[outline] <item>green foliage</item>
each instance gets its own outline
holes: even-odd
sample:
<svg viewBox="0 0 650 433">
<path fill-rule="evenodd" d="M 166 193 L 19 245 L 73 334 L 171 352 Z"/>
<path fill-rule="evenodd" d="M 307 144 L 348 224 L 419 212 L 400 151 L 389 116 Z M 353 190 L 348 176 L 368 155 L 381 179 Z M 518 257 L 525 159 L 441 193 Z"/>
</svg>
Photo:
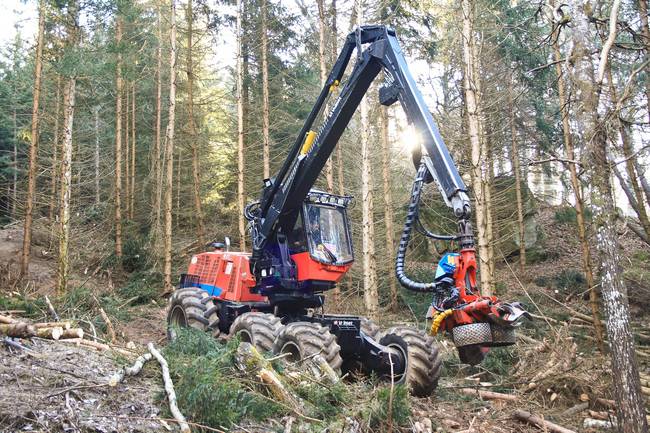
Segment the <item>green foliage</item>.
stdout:
<svg viewBox="0 0 650 433">
<path fill-rule="evenodd" d="M 0 296 L 0 310 L 18 310 L 25 311 L 25 313 L 21 313 L 21 316 L 26 317 L 34 317 L 38 316 L 47 309 L 44 299 L 31 299 L 24 296 L 17 296 L 19 297 L 12 296 L 10 297 Z"/>
<path fill-rule="evenodd" d="M 369 407 L 369 411 L 368 415 L 369 423 L 372 428 L 379 428 L 382 426 L 387 425 L 389 421 L 394 426 L 404 426 L 408 424 L 411 414 L 411 409 L 408 395 L 408 389 L 403 385 L 396 385 L 393 390 L 392 397 L 392 411 L 390 402 L 391 396 L 391 390 L 390 386 L 384 386 L 377 388 Z"/>
<path fill-rule="evenodd" d="M 245 388 L 245 383 L 235 375 L 233 364 L 233 357 L 239 342 L 235 338 L 225 345 L 219 343 L 207 334 L 190 328 L 177 329 L 177 338 L 164 349 L 164 354 L 170 365 L 170 372 L 174 381 L 179 407 L 186 416 L 196 422 L 217 428 L 224 427 L 228 428 L 245 418 L 262 420 L 285 413 L 286 409 L 274 402 Z"/>
<path fill-rule="evenodd" d="M 311 416 L 321 419 L 329 419 L 333 418 L 341 412 L 341 406 L 347 401 L 349 401 L 351 397 L 346 384 L 340 382 L 333 385 L 327 386 L 311 383 L 297 386 L 296 391 L 298 395 L 313 405 Z"/>
<path fill-rule="evenodd" d="M 575 225 L 577 221 L 576 211 L 574 207 L 568 206 L 564 206 L 559 209 L 555 212 L 554 217 L 555 221 L 561 224 L 571 224 Z M 590 221 L 592 217 L 592 211 L 588 208 L 584 208 L 584 215 L 585 221 Z"/>
<path fill-rule="evenodd" d="M 528 264 L 535 264 L 544 262 L 548 260 L 552 260 L 558 258 L 559 254 L 554 251 L 550 251 L 542 245 L 537 245 L 532 248 L 526 250 L 526 258 Z"/>
<path fill-rule="evenodd" d="M 560 273 L 550 277 L 543 276 L 537 277 L 534 281 L 535 284 L 540 287 L 548 287 L 565 291 L 570 293 L 574 293 L 582 290 L 586 288 L 586 281 L 584 275 L 579 271 L 571 269 L 563 269 Z"/>
<path fill-rule="evenodd" d="M 499 348 L 492 348 L 487 355 L 481 365 L 482 368 L 497 376 L 506 377 L 510 374 L 512 368 L 518 360 L 515 350 L 511 347 L 503 347 Z"/>
<path fill-rule="evenodd" d="M 129 304 L 134 305 L 145 304 L 157 298 L 159 294 L 159 285 L 162 280 L 162 273 L 150 270 L 149 271 L 137 272 L 133 274 L 127 284 L 121 287 L 117 291 L 117 293 L 126 300 L 130 300 Z"/>
</svg>

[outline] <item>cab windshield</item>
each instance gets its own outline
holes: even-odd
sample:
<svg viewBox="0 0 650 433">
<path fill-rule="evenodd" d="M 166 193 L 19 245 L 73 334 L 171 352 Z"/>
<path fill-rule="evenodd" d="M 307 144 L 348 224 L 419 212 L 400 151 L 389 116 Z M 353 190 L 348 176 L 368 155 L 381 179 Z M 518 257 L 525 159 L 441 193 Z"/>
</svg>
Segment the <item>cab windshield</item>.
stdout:
<svg viewBox="0 0 650 433">
<path fill-rule="evenodd" d="M 308 240 L 309 250 L 312 257 L 321 262 L 333 264 L 341 264 L 349 262 L 353 260 L 352 249 L 347 222 L 346 214 L 344 208 L 311 204 L 307 204 L 305 207 L 306 221 L 307 219 L 306 230 Z"/>
</svg>

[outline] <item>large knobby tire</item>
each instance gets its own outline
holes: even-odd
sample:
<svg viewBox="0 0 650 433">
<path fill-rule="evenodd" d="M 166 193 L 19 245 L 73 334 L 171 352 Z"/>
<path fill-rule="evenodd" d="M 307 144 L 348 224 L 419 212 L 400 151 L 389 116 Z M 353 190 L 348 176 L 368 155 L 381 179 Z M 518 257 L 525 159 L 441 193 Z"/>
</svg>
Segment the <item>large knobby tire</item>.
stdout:
<svg viewBox="0 0 650 433">
<path fill-rule="evenodd" d="M 406 374 L 401 376 L 396 376 L 396 383 L 406 383 L 410 390 L 412 395 L 419 397 L 426 397 L 430 395 L 437 386 L 441 371 L 442 362 L 434 339 L 423 332 L 414 328 L 406 327 L 393 327 L 387 331 L 381 339 L 380 344 L 405 351 L 407 356 L 406 367 Z"/>
<path fill-rule="evenodd" d="M 376 323 L 369 319 L 361 316 L 360 329 L 365 335 L 370 337 L 375 340 L 377 340 L 379 336 L 381 329 Z"/>
<path fill-rule="evenodd" d="M 283 327 L 279 332 L 275 339 L 273 346 L 273 354 L 290 354 L 287 360 L 295 362 L 318 354 L 322 356 L 329 365 L 337 374 L 341 374 L 342 359 L 340 355 L 340 348 L 334 335 L 330 333 L 329 329 L 317 323 L 305 322 L 294 322 Z"/>
<path fill-rule="evenodd" d="M 205 291 L 201 289 L 193 287 L 177 289 L 172 295 L 170 299 L 170 305 L 167 316 L 167 337 L 170 341 L 175 338 L 174 327 L 191 327 L 203 331 L 212 333 L 215 338 L 219 336 L 220 332 L 219 328 L 218 307 L 211 296 Z"/>
<path fill-rule="evenodd" d="M 267 352 L 272 350 L 274 341 L 277 334 L 282 326 L 281 319 L 272 314 L 257 312 L 248 312 L 237 317 L 232 324 L 230 330 L 230 337 L 238 335 L 242 342 L 247 342 L 253 344 L 260 352 Z"/>
</svg>

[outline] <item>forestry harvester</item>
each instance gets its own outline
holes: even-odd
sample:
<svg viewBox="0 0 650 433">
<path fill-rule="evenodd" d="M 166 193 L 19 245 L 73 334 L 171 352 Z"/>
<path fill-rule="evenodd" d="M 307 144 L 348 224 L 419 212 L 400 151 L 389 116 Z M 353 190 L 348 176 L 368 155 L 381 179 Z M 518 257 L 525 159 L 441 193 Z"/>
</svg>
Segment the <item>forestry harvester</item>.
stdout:
<svg viewBox="0 0 650 433">
<path fill-rule="evenodd" d="M 283 165 L 275 177 L 265 180 L 260 200 L 248 205 L 245 212 L 252 243 L 252 253 L 229 252 L 229 242 L 213 244 L 215 251 L 193 255 L 187 273 L 181 276 L 179 287 L 172 295 L 168 315 L 169 337 L 173 337 L 175 326 L 189 326 L 211 332 L 214 336 L 237 335 L 262 350 L 283 354 L 296 361 L 319 353 L 335 371 L 363 370 L 407 384 L 414 395 L 429 395 L 437 385 L 441 363 L 432 335 L 442 330 L 451 335 L 463 362 L 473 364 L 481 362 L 490 347 L 515 344 L 514 329 L 526 313 L 518 303 L 506 304 L 493 297 L 480 297 L 476 279 L 477 267 L 470 215 L 470 201 L 465 186 L 405 61 L 394 31 L 384 26 L 363 26 L 348 35 L 338 58 L 319 96 Z M 420 136 L 421 148 L 414 156 L 417 173 L 396 260 L 395 272 L 400 284 L 408 290 L 434 293 L 428 315 L 432 324 L 428 333 L 406 326 L 393 327 L 382 334 L 374 323 L 362 317 L 324 313 L 324 292 L 334 288 L 352 265 L 353 251 L 346 209 L 352 198 L 322 192 L 312 188 L 359 104 L 381 70 L 386 75 L 378 96 L 381 104 L 388 106 L 399 101 L 408 119 Z M 423 234 L 433 239 L 457 241 L 460 252 L 446 254 L 439 262 L 434 282 L 416 282 L 406 276 L 404 267 L 407 248 L 413 226 Z M 417 217 L 420 195 L 424 184 L 434 181 L 458 221 L 459 234 L 452 236 L 437 235 L 426 230 Z M 356 50 L 356 62 L 344 83 L 343 74 Z M 329 97 L 335 98 L 327 113 L 325 107 Z"/>
</svg>

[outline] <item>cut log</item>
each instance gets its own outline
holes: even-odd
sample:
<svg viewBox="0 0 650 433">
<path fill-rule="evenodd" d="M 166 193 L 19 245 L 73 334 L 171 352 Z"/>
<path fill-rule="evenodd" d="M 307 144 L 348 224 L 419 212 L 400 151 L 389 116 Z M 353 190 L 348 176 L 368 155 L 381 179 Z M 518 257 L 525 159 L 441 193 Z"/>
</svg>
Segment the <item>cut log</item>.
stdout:
<svg viewBox="0 0 650 433">
<path fill-rule="evenodd" d="M 167 395 L 170 411 L 177 422 L 182 433 L 189 433 L 191 430 L 185 418 L 178 408 L 176 400 L 176 396 L 172 380 L 170 376 L 168 364 L 164 357 L 158 352 L 152 343 L 149 343 L 147 347 L 151 353 L 157 360 L 161 367 L 165 390 Z"/>
<path fill-rule="evenodd" d="M 591 428 L 608 429 L 612 429 L 616 428 L 613 422 L 609 420 L 604 420 L 589 418 L 585 418 L 583 422 L 583 427 L 587 429 Z"/>
<path fill-rule="evenodd" d="M 577 433 L 574 431 L 545 420 L 526 411 L 520 410 L 516 410 L 513 414 L 514 418 L 532 425 L 534 425 L 546 431 L 554 433 Z"/>
<path fill-rule="evenodd" d="M 475 389 L 469 388 L 461 388 L 460 392 L 466 395 L 476 396 L 482 399 L 489 400 L 518 401 L 518 396 L 511 394 L 507 394 L 489 391 Z"/>
<path fill-rule="evenodd" d="M 318 354 L 309 359 L 310 364 L 312 364 L 314 368 L 314 374 L 317 379 L 323 379 L 330 384 L 334 384 L 339 383 L 340 379 L 338 375 L 332 368 L 322 355 Z"/>
<path fill-rule="evenodd" d="M 560 416 L 565 417 L 567 417 L 572 416 L 589 408 L 589 403 L 587 402 L 582 402 L 562 412 Z"/>
<path fill-rule="evenodd" d="M 45 328 L 35 328 L 36 335 L 40 338 L 50 339 L 54 340 L 58 340 L 63 334 L 63 328 L 59 327 L 49 327 Z"/>
<path fill-rule="evenodd" d="M 112 376 L 111 377 L 108 382 L 109 386 L 113 387 L 117 385 L 119 382 L 123 381 L 126 376 L 134 376 L 138 374 L 142 369 L 147 361 L 151 360 L 153 356 L 151 353 L 145 353 L 136 359 L 133 365 L 129 367 L 125 367 L 121 369 Z"/>
<path fill-rule="evenodd" d="M 596 398 L 595 402 L 599 405 L 610 409 L 614 409 L 614 411 L 617 407 L 616 402 L 613 400 L 601 398 Z"/>
<path fill-rule="evenodd" d="M 73 326 L 72 325 L 70 321 L 61 321 L 59 322 L 46 322 L 36 323 L 32 325 L 37 329 L 59 327 L 65 330 L 69 329 Z"/>
<path fill-rule="evenodd" d="M 0 323 L 3 324 L 11 324 L 16 322 L 18 321 L 14 318 L 9 316 L 4 315 L 0 315 Z"/>
<path fill-rule="evenodd" d="M 74 328 L 70 329 L 64 329 L 62 334 L 60 338 L 63 339 L 72 339 L 74 338 L 83 339 L 84 335 L 84 333 L 83 329 L 79 328 Z"/>
<path fill-rule="evenodd" d="M 589 410 L 588 413 L 591 418 L 602 420 L 609 420 L 613 417 L 608 412 L 604 411 L 597 411 Z"/>
<path fill-rule="evenodd" d="M 9 324 L 0 324 L 0 333 L 9 337 L 20 338 L 27 338 L 32 337 L 36 335 L 36 331 L 34 327 L 28 323 L 22 322 L 17 322 Z"/>
</svg>

